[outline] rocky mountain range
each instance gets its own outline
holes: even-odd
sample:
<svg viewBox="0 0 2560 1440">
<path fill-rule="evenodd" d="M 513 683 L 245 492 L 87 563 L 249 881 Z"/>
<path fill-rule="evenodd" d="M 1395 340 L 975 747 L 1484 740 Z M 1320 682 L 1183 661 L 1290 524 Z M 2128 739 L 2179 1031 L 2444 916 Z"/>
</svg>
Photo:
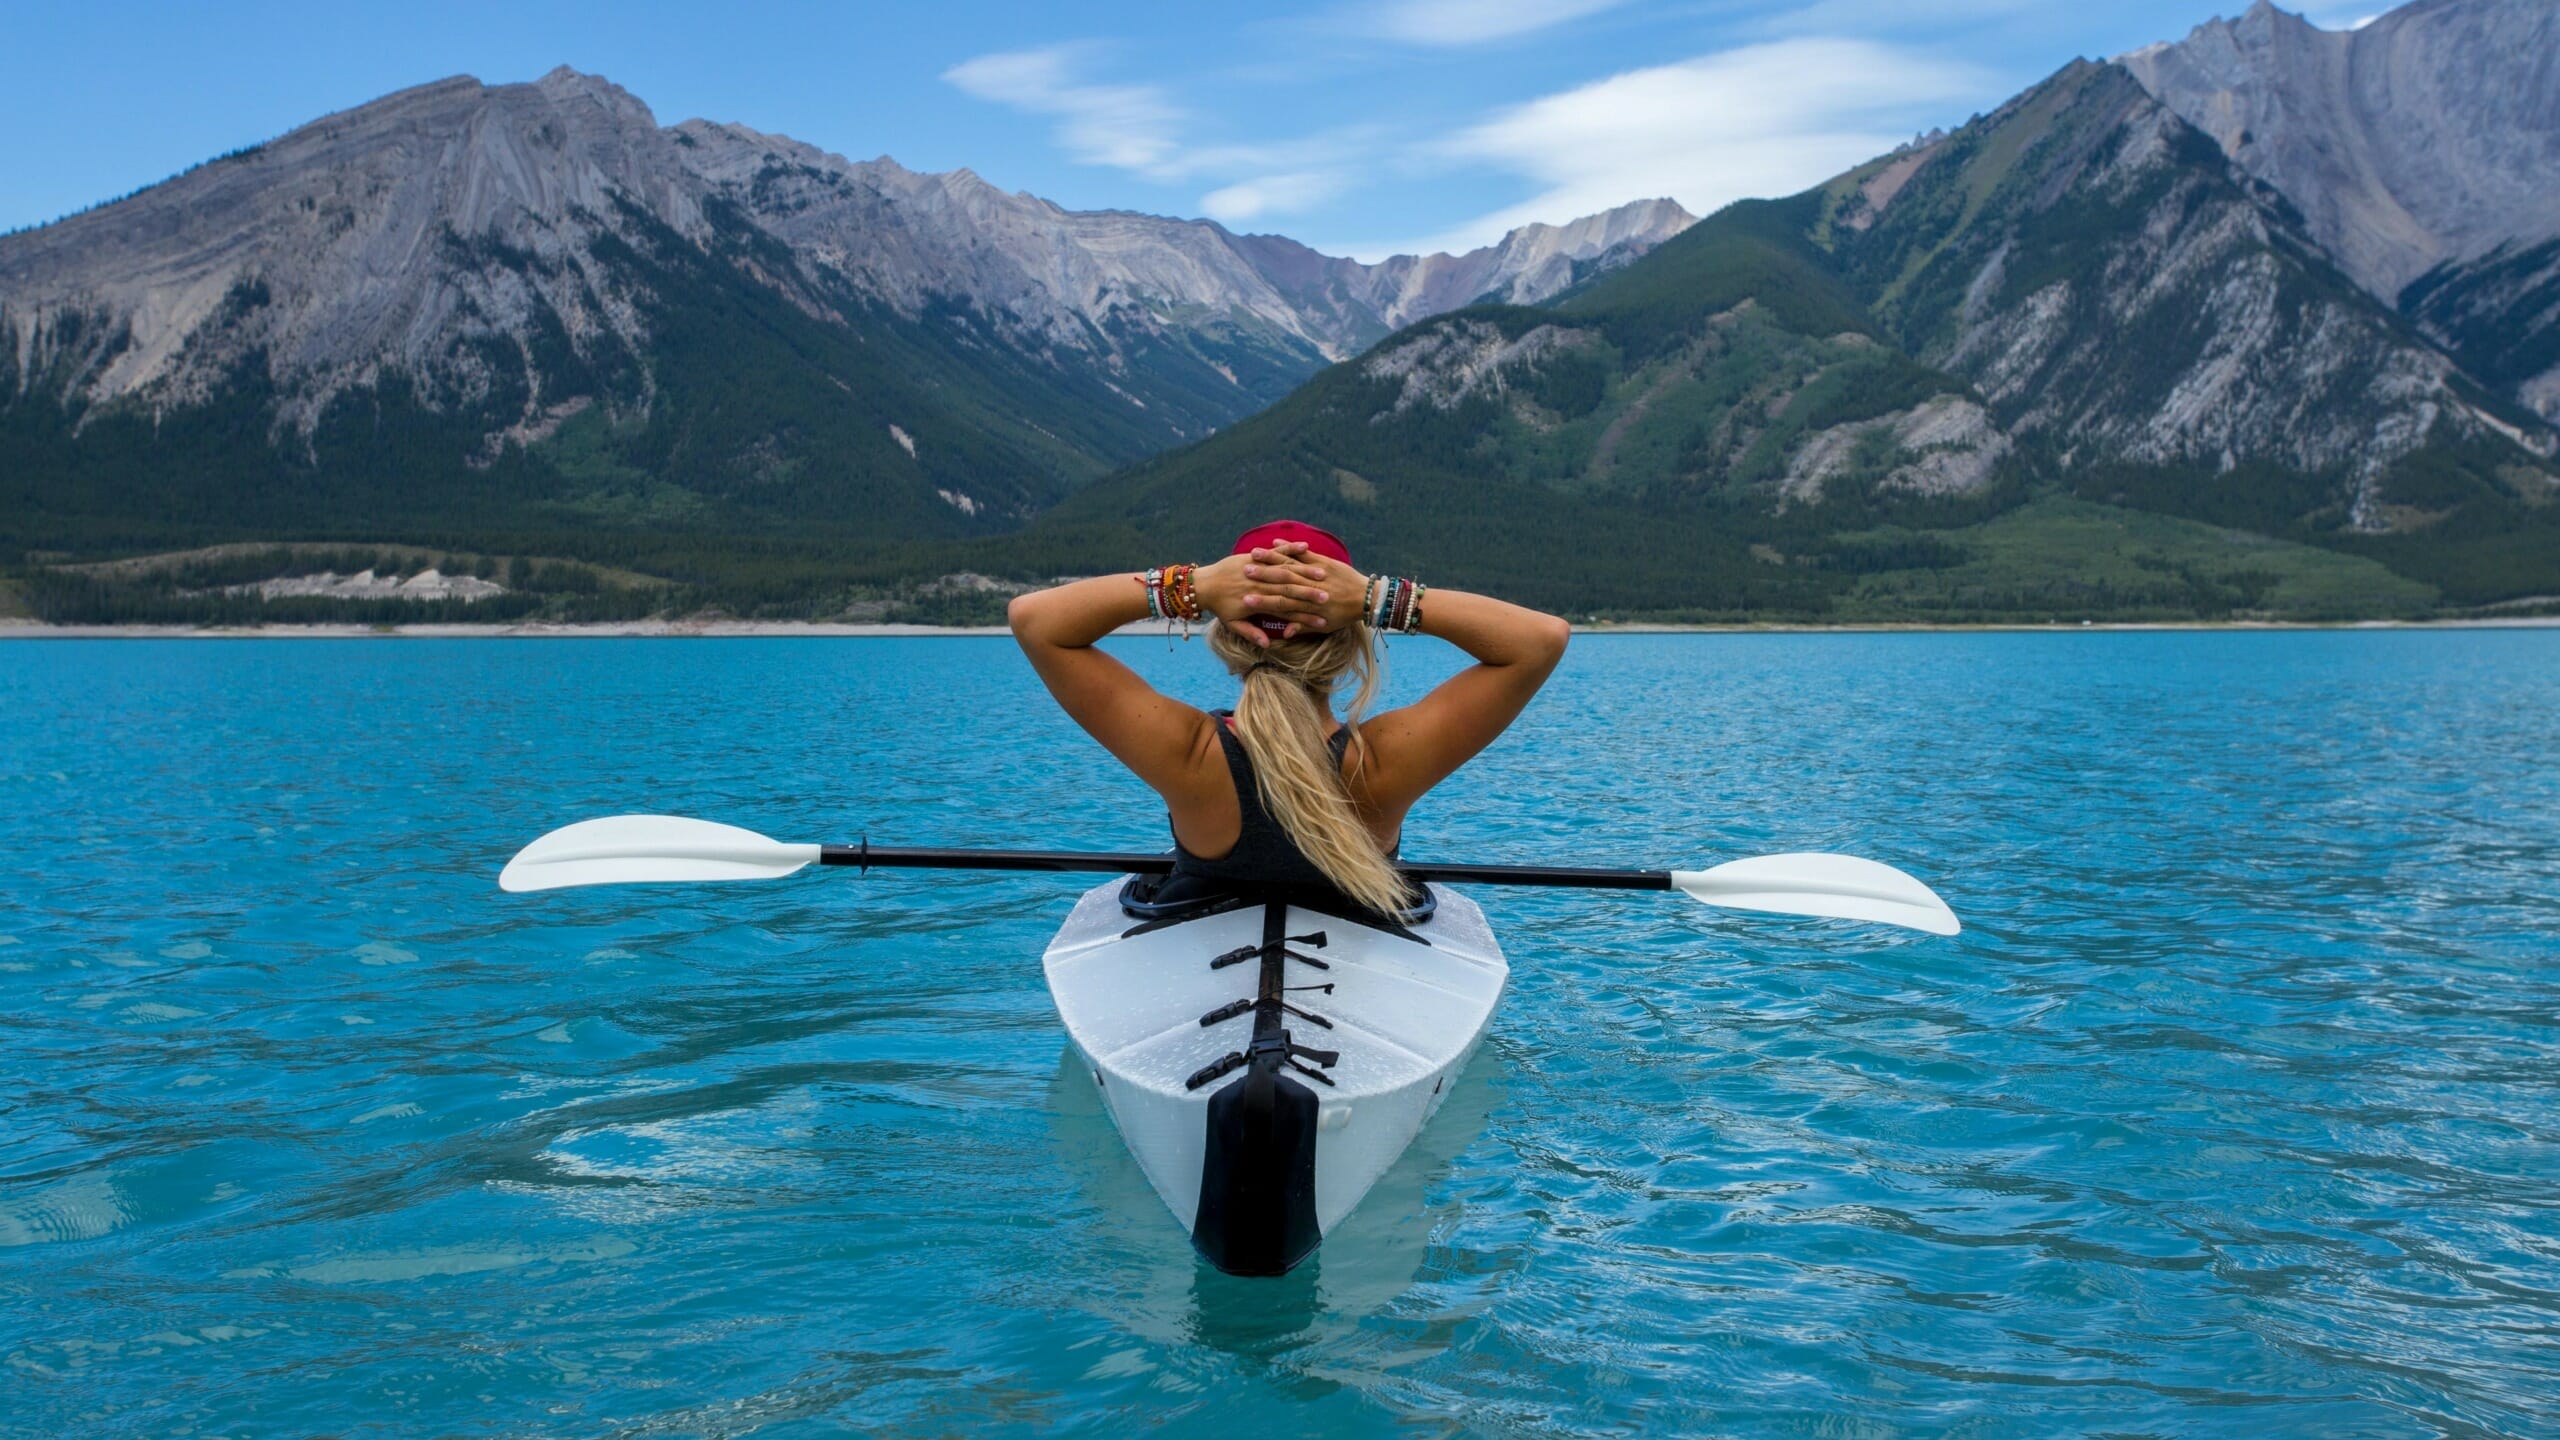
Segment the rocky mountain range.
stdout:
<svg viewBox="0 0 2560 1440">
<path fill-rule="evenodd" d="M 1629 261 L 1695 221 L 1672 200 L 1642 200 L 1562 225 L 1531 224 L 1466 255 L 1395 256 L 1375 264 L 1324 255 L 1276 234 L 1237 236 L 1214 222 L 1177 220 L 1125 211 L 1074 212 L 1026 193 L 1001 191 L 966 169 L 943 174 L 911 173 L 886 158 L 855 164 L 783 137 L 692 119 L 671 131 L 684 165 L 811 265 L 835 272 L 908 315 L 955 299 L 1004 316 L 1029 341 L 1126 357 L 1108 338 L 1150 329 L 1234 327 L 1331 362 L 1348 357 L 1405 324 L 1482 299 L 1534 304 L 1599 271 Z M 556 72 L 543 85 L 575 83 L 610 91 L 601 80 Z"/>
<path fill-rule="evenodd" d="M 2560 7 L 2547 0 L 2418 0 L 2354 29 L 2332 32 L 2259 0 L 2238 19 L 2210 21 L 2180 41 L 2149 46 L 2120 60 L 2152 95 L 2209 136 L 2240 170 L 2281 194 L 2301 215 L 2305 230 L 2349 277 L 2384 303 L 2403 307 L 2478 375 L 2551 419 L 2560 415 L 2560 145 Z"/>
<path fill-rule="evenodd" d="M 1882 555 L 1914 573 L 1973 564 L 1974 536 L 2045 488 L 2112 511 L 2157 514 L 2369 557 L 2471 602 L 2560 589 L 2560 442 L 2534 415 L 2504 403 L 2391 308 L 2344 277 L 2297 208 L 2116 65 L 2080 61 L 1954 133 L 1913 144 L 1792 199 L 1731 206 L 1613 275 L 1538 309 L 1476 308 L 1414 326 L 1252 420 L 1067 499 L 1043 523 L 1209 534 L 1273 503 L 1417 548 L 1436 566 L 1465 565 L 1487 535 L 1610 535 L 1611 543 L 1515 547 L 1503 571 L 1568 575 L 1557 596 L 1604 593 L 1642 572 L 1641 589 L 1746 609 L 1854 592 L 1852 574 Z M 1685 564 L 1712 558 L 1709 583 L 1679 583 Z"/>
<path fill-rule="evenodd" d="M 2402 614 L 2560 597 L 2560 212 L 2547 183 L 2560 142 L 2549 0 L 2421 0 L 2353 32 L 2323 32 L 2266 5 L 2115 62 L 2078 61 L 1953 132 L 1934 132 L 1801 194 L 1692 218 L 1665 200 L 1517 232 L 1485 251 L 1363 264 L 1202 222 L 1063 210 L 960 172 L 927 176 L 701 120 L 663 129 L 624 91 L 566 70 L 526 87 L 451 81 L 398 95 L 0 247 L 0 542 L 107 553 L 212 541 L 462 539 L 480 576 L 502 555 L 582 556 L 760 613 L 824 613 L 855 588 L 956 573 L 1044 575 L 1194 551 L 1277 509 L 1356 530 L 1385 563 L 1566 608 L 1705 615 Z M 235 553 L 192 583 L 250 584 Z"/>
<path fill-rule="evenodd" d="M 529 85 L 442 80 L 330 117 L 108 205 L 0 242 L 0 417 L 26 446 L 59 452 L 98 429 L 229 407 L 231 451 L 213 469 L 255 472 L 268 449 L 307 470 L 349 469 L 358 450 L 345 428 L 405 427 L 404 469 L 484 470 L 568 436 L 577 473 L 534 485 L 564 517 L 686 504 L 648 482 L 796 511 L 899 515 L 904 524 L 962 530 L 1019 521 L 1078 482 L 1248 414 L 1401 324 L 1486 296 L 1531 302 L 1638 255 L 1691 222 L 1675 204 L 1649 200 L 1563 226 L 1531 226 L 1475 253 L 1361 263 L 1201 221 L 1064 209 L 962 172 L 919 175 L 885 158 L 855 163 L 786 138 L 698 120 L 663 128 L 640 100 L 603 79 L 562 68 Z M 788 365 L 841 397 L 827 416 L 749 396 L 702 366 L 715 357 L 735 374 Z M 128 464 L 169 447 L 127 443 Z"/>
<path fill-rule="evenodd" d="M 2200 471 L 2255 489 L 2252 469 L 2336 478 L 2337 525 L 2366 533 L 2394 528 L 2392 476 L 2428 447 L 2494 441 L 2548 455 L 2552 437 L 2486 405 L 2446 356 L 2406 333 L 2386 311 L 2334 283 L 2325 252 L 2285 208 L 2254 194 L 2186 124 L 2114 66 L 2076 65 L 1942 143 L 1836 182 L 1828 245 L 1877 315 L 1914 355 L 1967 380 L 2018 437 L 2040 439 L 2065 474 L 2109 465 Z"/>
</svg>

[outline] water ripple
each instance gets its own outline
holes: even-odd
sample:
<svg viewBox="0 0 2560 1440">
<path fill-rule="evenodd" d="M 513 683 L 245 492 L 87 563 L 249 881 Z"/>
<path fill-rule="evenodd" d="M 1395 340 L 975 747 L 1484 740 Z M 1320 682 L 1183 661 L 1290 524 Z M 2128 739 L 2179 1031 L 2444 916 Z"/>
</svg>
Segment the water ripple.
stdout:
<svg viewBox="0 0 2560 1440">
<path fill-rule="evenodd" d="M 513 846 L 564 820 L 633 809 L 705 814 L 794 838 L 1138 848 L 1162 843 L 1158 807 L 1050 708 L 1002 641 L 18 644 L 0 671 L 0 793 L 15 866 L 0 886 L 0 1344 L 12 1434 L 347 1433 L 508 1435 L 1171 1434 L 2113 1434 L 2535 1435 L 2560 1424 L 2560 770 L 2560 634 L 1637 637 L 1582 640 L 1534 713 L 1413 820 L 1411 854 L 1683 865 L 1781 849 L 1848 849 L 1933 879 L 1969 924 L 1954 941 L 1610 895 L 1484 893 L 1514 959 L 1513 994 L 1449 1106 L 1312 1265 L 1278 1281 L 1236 1281 L 1197 1264 L 1061 1048 L 1035 959 L 1072 890 L 1029 876 L 824 876 L 770 885 L 499 896 L 489 878 Z M 1121 653 L 1169 689 L 1215 698 L 1199 653 L 1141 641 Z M 1408 695 L 1448 666 L 1445 651 L 1398 645 L 1395 688 Z"/>
</svg>

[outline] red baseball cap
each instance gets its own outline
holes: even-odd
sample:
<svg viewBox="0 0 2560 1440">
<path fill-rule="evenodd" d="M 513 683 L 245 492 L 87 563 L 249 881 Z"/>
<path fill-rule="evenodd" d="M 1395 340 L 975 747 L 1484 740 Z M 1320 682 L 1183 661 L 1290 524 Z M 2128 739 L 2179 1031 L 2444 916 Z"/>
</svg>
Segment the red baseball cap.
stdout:
<svg viewBox="0 0 2560 1440">
<path fill-rule="evenodd" d="M 1241 554 L 1287 542 L 1302 542 L 1313 552 L 1344 564 L 1352 563 L 1347 548 L 1339 538 L 1324 529 L 1293 520 L 1276 520 L 1249 529 L 1237 538 L 1230 553 Z"/>
<path fill-rule="evenodd" d="M 1249 529 L 1237 538 L 1230 554 L 1247 554 L 1256 549 L 1293 541 L 1306 544 L 1311 551 L 1346 565 L 1351 563 L 1347 548 L 1339 538 L 1324 529 L 1293 520 L 1276 520 Z M 1289 622 L 1266 616 L 1255 616 L 1252 621 L 1268 635 L 1277 638 L 1285 634 Z"/>
</svg>

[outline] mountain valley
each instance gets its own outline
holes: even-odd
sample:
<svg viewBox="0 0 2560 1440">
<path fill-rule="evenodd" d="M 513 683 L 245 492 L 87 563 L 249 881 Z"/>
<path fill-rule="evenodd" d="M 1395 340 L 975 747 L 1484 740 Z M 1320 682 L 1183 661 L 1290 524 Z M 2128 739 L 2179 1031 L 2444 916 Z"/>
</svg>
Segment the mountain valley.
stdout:
<svg viewBox="0 0 2560 1440">
<path fill-rule="evenodd" d="M 450 603 L 455 615 L 989 618 L 1021 583 L 1193 553 L 1281 511 L 1344 530 L 1380 565 L 1590 615 L 1708 620 L 2329 619 L 2524 613 L 2560 606 L 2560 213 L 2530 181 L 2560 150 L 2560 72 L 2521 49 L 2553 24 L 2549 7 L 2512 0 L 2422 0 L 2354 32 L 2323 32 L 2266 5 L 2115 62 L 2077 61 L 1995 109 L 1786 199 L 1740 202 L 1698 222 L 1666 200 L 1514 233 L 1486 251 L 1362 264 L 1202 222 L 1062 209 L 959 172 L 928 176 L 702 120 L 663 129 L 625 92 L 565 69 L 530 87 L 446 81 L 363 107 L 112 205 L 1 242 L 0 541 L 26 555 L 0 596 L 52 619 L 317 618 L 325 605 L 242 598 L 262 565 L 478 574 L 515 599 Z"/>
</svg>

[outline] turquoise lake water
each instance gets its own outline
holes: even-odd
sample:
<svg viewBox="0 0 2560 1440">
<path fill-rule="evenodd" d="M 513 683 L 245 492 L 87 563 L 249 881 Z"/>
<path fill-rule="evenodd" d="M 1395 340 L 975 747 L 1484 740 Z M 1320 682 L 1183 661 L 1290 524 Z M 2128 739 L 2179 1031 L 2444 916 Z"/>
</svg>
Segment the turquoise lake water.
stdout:
<svg viewBox="0 0 2560 1440">
<path fill-rule="evenodd" d="M 774 883 L 501 895 L 493 876 L 516 846 L 565 821 L 630 810 L 697 814 L 797 840 L 1115 848 L 1163 844 L 1151 798 L 1055 713 L 1005 640 L 21 642 L 0 657 L 0 1433 L 32 1435 L 1345 1435 L 2553 1435 L 2560 1414 L 2560 632 L 1585 637 L 1513 734 L 1415 812 L 1411 858 L 1691 867 L 1770 850 L 1835 849 L 1896 863 L 1934 884 L 1968 924 L 1960 938 L 1704 910 L 1674 896 L 1477 890 L 1511 954 L 1513 986 L 1483 1050 L 1424 1137 L 1310 1265 L 1279 1281 L 1224 1278 L 1196 1261 L 1063 1051 L 1037 957 L 1080 886 L 1075 878 L 813 873 Z M 1140 640 L 1117 650 L 1176 694 L 1223 699 L 1203 649 Z M 1447 671 L 1451 652 L 1418 640 L 1395 648 L 1397 694 Z"/>
</svg>

